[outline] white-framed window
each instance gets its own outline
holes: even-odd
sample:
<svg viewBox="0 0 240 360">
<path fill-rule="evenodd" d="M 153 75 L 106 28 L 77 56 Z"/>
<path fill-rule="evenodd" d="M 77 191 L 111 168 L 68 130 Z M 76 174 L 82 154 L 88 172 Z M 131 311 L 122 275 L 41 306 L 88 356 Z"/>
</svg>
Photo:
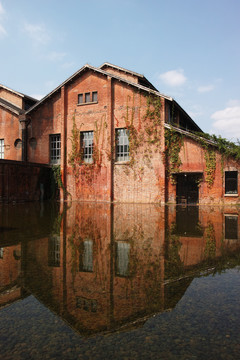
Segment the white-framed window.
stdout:
<svg viewBox="0 0 240 360">
<path fill-rule="evenodd" d="M 4 159 L 4 139 L 0 139 L 0 159 Z"/>
<path fill-rule="evenodd" d="M 92 163 L 93 161 L 93 151 L 94 147 L 93 140 L 93 131 L 82 131 L 84 132 L 80 132 L 80 139 L 82 154 L 82 158 L 85 163 Z"/>
<path fill-rule="evenodd" d="M 54 134 L 50 135 L 50 163 L 53 164 L 60 164 L 61 160 L 61 135 L 59 134 Z"/>
<path fill-rule="evenodd" d="M 120 129 L 116 129 L 116 161 L 118 162 L 125 161 L 129 161 L 129 130 L 125 129 L 127 128 L 122 128 Z"/>
<path fill-rule="evenodd" d="M 225 194 L 238 194 L 238 172 L 236 171 L 225 171 Z"/>
</svg>

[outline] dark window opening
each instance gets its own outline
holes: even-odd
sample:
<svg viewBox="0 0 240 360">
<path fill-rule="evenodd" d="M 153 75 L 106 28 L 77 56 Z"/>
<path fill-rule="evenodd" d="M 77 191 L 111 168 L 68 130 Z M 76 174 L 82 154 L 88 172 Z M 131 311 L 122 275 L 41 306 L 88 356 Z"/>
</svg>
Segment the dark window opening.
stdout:
<svg viewBox="0 0 240 360">
<path fill-rule="evenodd" d="M 226 215 L 225 218 L 225 239 L 232 240 L 237 240 L 238 238 L 238 216 L 234 215 Z"/>
<path fill-rule="evenodd" d="M 98 93 L 96 92 L 92 92 L 92 102 L 97 102 L 98 100 Z"/>
<path fill-rule="evenodd" d="M 85 103 L 87 103 L 91 102 L 91 97 L 90 93 L 85 93 Z"/>
<path fill-rule="evenodd" d="M 225 194 L 237 194 L 238 192 L 238 172 L 236 171 L 226 171 L 225 174 Z"/>
<path fill-rule="evenodd" d="M 78 104 L 82 104 L 83 102 L 83 94 L 78 94 Z"/>
<path fill-rule="evenodd" d="M 78 94 L 78 103 L 79 105 L 83 104 L 87 104 L 96 103 L 98 102 L 98 92 L 96 91 L 92 92 L 92 93 L 90 92 Z"/>
</svg>

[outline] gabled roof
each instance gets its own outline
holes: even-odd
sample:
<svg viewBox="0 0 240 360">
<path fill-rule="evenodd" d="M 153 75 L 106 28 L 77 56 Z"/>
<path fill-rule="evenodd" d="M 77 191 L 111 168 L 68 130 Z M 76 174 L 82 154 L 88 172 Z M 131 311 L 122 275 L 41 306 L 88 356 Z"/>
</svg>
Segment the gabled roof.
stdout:
<svg viewBox="0 0 240 360">
<path fill-rule="evenodd" d="M 136 73 L 126 69 L 124 69 L 106 62 L 98 68 L 92 66 L 88 64 L 85 65 L 77 71 L 52 91 L 30 108 L 26 113 L 27 114 L 35 109 L 56 93 L 61 90 L 61 88 L 69 83 L 79 76 L 81 76 L 84 72 L 89 70 L 112 78 L 129 85 L 135 88 L 146 92 L 163 98 L 171 102 L 174 102 L 179 109 L 188 117 L 189 121 L 193 123 L 200 131 L 202 131 L 185 111 L 181 107 L 172 97 L 163 94 L 158 91 L 151 88 L 147 86 L 144 86 L 135 82 L 131 82 L 131 81 L 116 75 L 103 70 L 101 68 L 108 66 L 127 72 L 134 75 L 146 79 L 143 75 Z M 145 80 L 150 84 L 147 79 Z"/>
<path fill-rule="evenodd" d="M 0 84 L 0 88 L 2 88 L 20 97 L 29 99 L 35 101 L 39 101 L 34 98 L 25 94 L 21 93 L 10 88 L 2 84 Z"/>
<path fill-rule="evenodd" d="M 98 68 L 104 70 L 104 68 L 105 68 L 109 67 L 119 71 L 121 71 L 127 74 L 129 74 L 137 77 L 139 81 L 139 84 L 142 85 L 147 84 L 145 85 L 153 90 L 158 91 L 154 86 L 154 85 L 150 83 L 148 79 L 143 75 L 132 71 L 115 65 L 107 62 L 105 62 Z M 106 69 L 105 71 L 107 71 Z"/>
<path fill-rule="evenodd" d="M 9 102 L 4 99 L 0 98 L 0 106 L 2 106 L 4 108 L 17 115 L 23 114 L 24 112 L 25 111 L 15 105 Z"/>
<path fill-rule="evenodd" d="M 26 113 L 29 113 L 44 102 L 50 97 L 59 91 L 62 87 L 66 85 L 82 74 L 86 71 L 89 70 L 112 78 L 141 90 L 162 97 L 171 101 L 173 100 L 172 98 L 157 91 L 147 87 L 128 80 L 116 75 L 100 69 L 101 68 L 94 67 L 88 64 L 86 64 L 80 69 L 62 83 L 51 92 L 48 94 L 37 103 L 30 108 Z"/>
</svg>

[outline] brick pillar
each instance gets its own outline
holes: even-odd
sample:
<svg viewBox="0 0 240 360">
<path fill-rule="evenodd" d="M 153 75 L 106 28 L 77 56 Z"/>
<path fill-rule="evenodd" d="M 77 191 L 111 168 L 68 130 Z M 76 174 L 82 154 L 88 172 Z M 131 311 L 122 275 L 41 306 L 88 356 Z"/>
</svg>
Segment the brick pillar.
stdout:
<svg viewBox="0 0 240 360">
<path fill-rule="evenodd" d="M 111 156 L 109 170 L 109 177 L 108 175 L 109 181 L 109 200 L 111 203 L 114 199 L 114 181 L 113 177 L 114 171 L 114 154 L 112 154 L 112 150 L 114 147 L 114 139 L 115 135 L 114 130 L 114 118 L 113 114 L 114 96 L 113 83 L 113 79 L 110 77 L 108 77 L 108 95 L 107 95 L 109 107 L 108 108 L 108 115 L 110 127 L 110 145 L 109 143 L 110 148 L 109 151 L 111 152 Z"/>
<path fill-rule="evenodd" d="M 22 161 L 28 162 L 27 161 L 27 147 L 28 133 L 28 129 L 29 119 L 25 117 L 27 116 L 24 114 L 23 114 L 19 116 L 19 121 L 21 125 L 22 133 Z"/>
<path fill-rule="evenodd" d="M 66 171 L 67 151 L 67 120 L 66 101 L 66 97 L 65 86 L 62 86 L 61 91 L 61 142 L 61 164 L 62 182 L 65 189 L 67 189 L 66 175 Z M 63 191 L 63 189 L 60 189 L 60 200 L 62 201 L 66 200 L 66 192 Z"/>
</svg>

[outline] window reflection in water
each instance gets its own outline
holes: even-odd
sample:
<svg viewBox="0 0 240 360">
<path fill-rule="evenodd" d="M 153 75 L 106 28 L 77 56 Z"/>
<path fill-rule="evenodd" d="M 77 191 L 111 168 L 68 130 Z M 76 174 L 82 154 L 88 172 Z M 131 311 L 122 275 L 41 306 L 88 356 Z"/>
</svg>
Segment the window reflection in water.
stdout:
<svg viewBox="0 0 240 360">
<path fill-rule="evenodd" d="M 93 272 L 93 241 L 89 239 L 85 239 L 82 243 L 81 246 L 79 260 L 79 271 L 89 272 Z"/>
<path fill-rule="evenodd" d="M 116 242 L 116 266 L 115 271 L 117 276 L 121 276 L 125 277 L 129 275 L 129 266 L 130 248 L 130 244 L 126 242 L 125 242 L 120 241 Z"/>
<path fill-rule="evenodd" d="M 59 267 L 60 265 L 60 236 L 58 235 L 53 235 L 49 238 L 48 243 L 48 265 L 54 267 Z"/>
<path fill-rule="evenodd" d="M 238 215 L 230 214 L 232 215 L 225 215 L 225 239 L 232 240 L 237 240 L 238 238 Z"/>
</svg>

